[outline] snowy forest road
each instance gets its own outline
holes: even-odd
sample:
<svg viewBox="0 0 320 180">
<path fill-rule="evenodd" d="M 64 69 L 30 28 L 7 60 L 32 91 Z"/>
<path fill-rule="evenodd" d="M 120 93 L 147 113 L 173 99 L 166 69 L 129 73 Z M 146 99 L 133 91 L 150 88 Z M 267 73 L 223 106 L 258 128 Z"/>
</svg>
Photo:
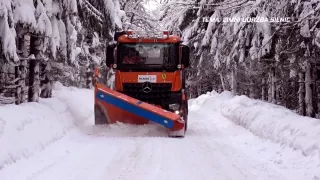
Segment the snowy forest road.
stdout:
<svg viewBox="0 0 320 180">
<path fill-rule="evenodd" d="M 217 180 L 235 179 L 240 180 L 276 180 L 309 179 L 310 175 L 289 164 L 291 159 L 302 155 L 294 151 L 261 139 L 255 136 L 248 131 L 232 123 L 226 119 L 218 112 L 209 112 L 208 109 L 197 107 L 191 103 L 189 117 L 189 129 L 185 138 L 180 139 L 168 138 L 165 130 L 155 125 L 133 126 L 122 124 L 95 127 L 91 124 L 69 132 L 66 136 L 49 146 L 43 151 L 27 159 L 22 160 L 3 169 L 0 173 L 0 179 L 5 180 L 80 180 L 130 180 L 134 179 L 145 180 L 153 179 L 162 180 L 198 180 L 202 179 Z"/>
</svg>

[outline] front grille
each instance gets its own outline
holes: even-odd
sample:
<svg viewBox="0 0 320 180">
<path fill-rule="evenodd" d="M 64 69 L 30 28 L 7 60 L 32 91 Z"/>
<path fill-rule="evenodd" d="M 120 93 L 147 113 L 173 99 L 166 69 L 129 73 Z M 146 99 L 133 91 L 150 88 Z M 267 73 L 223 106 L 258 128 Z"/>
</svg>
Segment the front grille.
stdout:
<svg viewBox="0 0 320 180">
<path fill-rule="evenodd" d="M 123 83 L 123 93 L 132 97 L 140 100 L 149 102 L 155 100 L 165 100 L 170 98 L 171 96 L 171 92 L 172 84 L 170 83 L 151 83 L 152 90 L 148 93 L 143 92 L 142 85 L 143 87 L 143 83 Z"/>
</svg>

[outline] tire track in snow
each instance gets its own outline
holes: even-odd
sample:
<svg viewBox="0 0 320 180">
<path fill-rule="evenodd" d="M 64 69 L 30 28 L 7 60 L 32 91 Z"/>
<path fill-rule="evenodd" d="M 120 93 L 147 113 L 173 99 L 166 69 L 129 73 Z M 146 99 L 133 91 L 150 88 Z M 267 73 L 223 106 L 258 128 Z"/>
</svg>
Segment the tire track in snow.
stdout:
<svg viewBox="0 0 320 180">
<path fill-rule="evenodd" d="M 126 145 L 118 148 L 123 150 L 119 153 L 115 154 L 114 158 L 105 169 L 106 169 L 108 173 L 102 175 L 100 179 L 105 179 L 105 177 L 108 177 L 108 179 L 120 179 L 122 180 L 126 178 L 130 179 L 133 177 L 127 176 L 130 173 L 135 172 L 133 171 L 137 168 L 137 164 L 138 160 L 144 156 L 142 150 L 142 144 L 139 140 L 137 141 L 131 141 L 131 139 L 125 139 L 127 140 L 119 139 L 119 141 L 126 141 L 121 143 Z M 127 141 L 128 143 L 125 142 Z"/>
<path fill-rule="evenodd" d="M 257 180 L 262 178 L 264 180 L 267 178 L 271 180 L 278 179 L 284 180 L 285 179 L 292 179 L 285 176 L 279 172 L 277 168 L 270 167 L 271 164 L 263 162 L 258 161 L 252 158 L 252 154 L 243 153 L 240 148 L 232 146 L 232 143 L 227 143 L 222 141 L 222 139 L 225 141 L 231 136 L 223 132 L 224 129 L 218 129 L 215 125 L 213 120 L 209 118 L 204 116 L 200 113 L 194 113 L 198 115 L 196 117 L 203 116 L 203 122 L 197 122 L 197 126 L 202 127 L 200 133 L 203 134 L 212 133 L 211 137 L 214 137 L 214 139 L 205 136 L 201 136 L 202 141 L 205 148 L 211 151 L 213 150 L 216 151 L 217 147 L 220 148 L 218 152 L 219 156 L 224 158 L 224 164 L 229 164 L 229 167 L 226 167 L 226 169 L 236 169 L 242 175 L 244 179 L 248 179 Z M 216 113 L 215 119 L 219 117 L 220 121 L 224 121 L 223 117 Z M 218 136 L 223 138 L 215 138 Z M 238 178 L 236 176 L 231 179 Z M 245 163 L 245 167 L 244 165 L 243 161 Z M 206 131 L 206 133 L 203 132 Z"/>
<path fill-rule="evenodd" d="M 61 161 L 68 156 L 69 156 L 69 154 L 65 154 L 65 155 L 60 157 L 60 158 L 57 159 L 53 162 L 49 164 L 44 166 L 44 167 L 33 173 L 31 173 L 33 174 L 25 179 L 29 180 L 33 180 L 35 179 L 40 175 L 46 172 L 47 171 L 48 171 L 55 166 Z"/>
<path fill-rule="evenodd" d="M 127 162 L 122 170 L 122 171 L 119 172 L 119 176 L 115 179 L 125 179 L 126 176 L 127 178 L 127 174 L 132 173 L 137 167 L 137 163 L 143 155 L 142 153 L 142 149 L 141 144 L 143 144 L 139 141 L 134 141 L 133 149 L 131 150 L 129 156 L 127 156 L 125 161 Z"/>
<path fill-rule="evenodd" d="M 137 138 L 136 141 L 134 150 L 131 153 L 128 159 L 129 163 L 125 165 L 127 170 L 118 172 L 121 174 L 118 178 L 119 179 L 125 179 L 129 180 L 133 177 L 139 177 L 139 179 L 158 179 L 159 175 L 159 170 L 162 163 L 161 152 L 161 147 L 159 147 L 157 142 L 161 141 L 164 138 Z"/>
<path fill-rule="evenodd" d="M 217 143 L 213 138 L 222 138 L 222 136 L 213 129 L 208 130 L 208 123 L 205 123 L 205 121 L 209 121 L 208 117 L 198 114 L 199 115 L 194 117 L 201 117 L 202 120 L 196 121 L 192 126 L 196 127 L 198 134 L 196 137 L 199 137 L 193 142 L 196 142 L 196 145 L 201 152 L 197 152 L 204 156 L 204 162 L 209 159 L 211 165 L 210 169 L 214 169 L 215 173 L 212 173 L 210 178 L 206 177 L 204 179 L 231 179 L 229 180 L 236 179 L 248 179 L 248 175 L 244 173 L 242 169 L 239 168 L 235 165 L 233 160 L 231 159 L 235 154 L 228 155 L 224 154 L 224 149 L 221 149 L 221 144 Z M 256 180 L 256 177 L 251 178 Z M 192 113 L 189 114 L 193 115 Z"/>
</svg>

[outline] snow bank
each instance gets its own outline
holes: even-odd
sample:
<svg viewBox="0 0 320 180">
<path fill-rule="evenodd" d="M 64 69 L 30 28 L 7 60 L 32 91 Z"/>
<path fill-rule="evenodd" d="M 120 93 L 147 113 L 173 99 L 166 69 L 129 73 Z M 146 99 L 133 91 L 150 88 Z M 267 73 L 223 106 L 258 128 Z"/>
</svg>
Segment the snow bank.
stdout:
<svg viewBox="0 0 320 180">
<path fill-rule="evenodd" d="M 192 101 L 190 108 L 204 108 L 213 111 L 220 111 L 222 115 L 236 124 L 241 126 L 247 129 L 257 136 L 282 144 L 301 151 L 305 156 L 314 155 L 320 155 L 320 120 L 312 118 L 300 116 L 289 110 L 281 106 L 276 105 L 257 100 L 251 99 L 245 96 L 232 96 L 230 92 L 224 92 L 220 94 L 214 92 L 205 94 Z"/>
<path fill-rule="evenodd" d="M 54 87 L 53 98 L 47 99 L 40 99 L 40 103 L 26 103 L 18 106 L 14 105 L 0 106 L 0 171 L 5 167 L 22 159 L 30 157 L 35 153 L 44 149 L 52 143 L 65 136 L 66 133 L 76 126 L 85 123 L 93 114 L 92 107 L 93 95 L 93 91 L 84 89 L 67 88 L 58 83 L 56 83 Z"/>
</svg>

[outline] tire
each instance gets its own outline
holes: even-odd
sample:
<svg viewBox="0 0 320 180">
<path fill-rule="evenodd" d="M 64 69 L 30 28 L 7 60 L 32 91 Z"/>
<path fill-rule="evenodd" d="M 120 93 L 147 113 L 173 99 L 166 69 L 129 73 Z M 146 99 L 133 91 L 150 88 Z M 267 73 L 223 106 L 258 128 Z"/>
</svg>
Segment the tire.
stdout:
<svg viewBox="0 0 320 180">
<path fill-rule="evenodd" d="M 95 105 L 94 111 L 95 125 L 107 124 L 108 123 L 107 119 L 99 106 Z"/>
</svg>

